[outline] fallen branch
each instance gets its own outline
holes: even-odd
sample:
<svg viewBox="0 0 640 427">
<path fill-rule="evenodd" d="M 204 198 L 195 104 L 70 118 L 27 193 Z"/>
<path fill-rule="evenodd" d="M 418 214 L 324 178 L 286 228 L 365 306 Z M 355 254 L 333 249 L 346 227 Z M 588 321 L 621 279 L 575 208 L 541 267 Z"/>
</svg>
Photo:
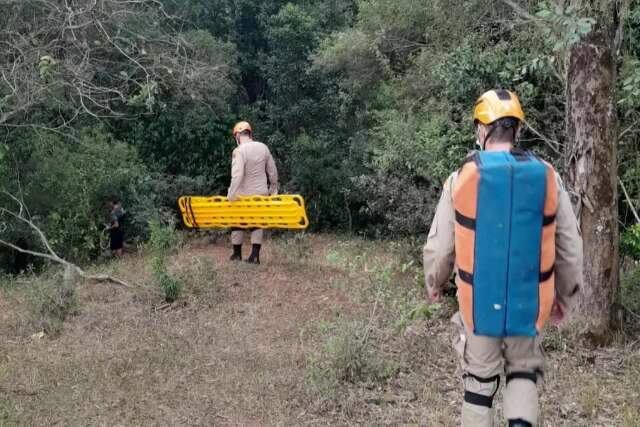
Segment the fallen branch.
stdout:
<svg viewBox="0 0 640 427">
<path fill-rule="evenodd" d="M 39 393 L 36 391 L 31 391 L 24 389 L 10 389 L 8 388 L 0 387 L 0 392 L 7 394 L 9 394 L 9 393 L 21 396 L 35 396 Z"/>
<path fill-rule="evenodd" d="M 0 244 L 21 253 L 26 254 L 45 259 L 60 264 L 66 268 L 70 268 L 78 274 L 82 279 L 99 282 L 110 282 L 128 288 L 134 288 L 130 284 L 120 279 L 104 274 L 93 275 L 86 272 L 77 265 L 62 258 L 56 254 L 42 230 L 30 220 L 5 208 L 0 208 L 0 214 L 6 214 L 25 224 L 35 232 L 39 237 L 41 242 L 46 249 L 48 253 L 29 250 L 18 246 L 0 238 Z M 9 192 L 3 192 L 20 206 L 20 213 L 26 210 L 23 203 Z"/>
</svg>

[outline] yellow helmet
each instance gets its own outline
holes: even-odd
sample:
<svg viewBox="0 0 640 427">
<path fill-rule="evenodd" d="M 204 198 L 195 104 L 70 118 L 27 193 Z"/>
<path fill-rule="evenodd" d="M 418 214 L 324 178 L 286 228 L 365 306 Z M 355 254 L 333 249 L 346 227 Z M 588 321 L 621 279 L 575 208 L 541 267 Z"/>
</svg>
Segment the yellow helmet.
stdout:
<svg viewBox="0 0 640 427">
<path fill-rule="evenodd" d="M 492 90 L 485 93 L 478 99 L 475 106 L 473 118 L 475 123 L 479 122 L 484 124 L 489 125 L 502 118 L 514 118 L 523 123 L 525 117 L 518 96 L 514 93 L 507 90 Z"/>
<path fill-rule="evenodd" d="M 234 137 L 239 133 L 247 131 L 251 133 L 253 132 L 251 126 L 248 122 L 244 121 L 241 121 L 236 124 L 233 129 L 232 133 Z"/>
</svg>

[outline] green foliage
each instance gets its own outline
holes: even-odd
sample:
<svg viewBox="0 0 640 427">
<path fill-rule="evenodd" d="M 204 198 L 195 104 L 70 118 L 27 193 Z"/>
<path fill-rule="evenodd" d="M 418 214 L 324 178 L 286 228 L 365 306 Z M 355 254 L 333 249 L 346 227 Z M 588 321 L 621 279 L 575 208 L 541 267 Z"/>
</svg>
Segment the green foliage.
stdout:
<svg viewBox="0 0 640 427">
<path fill-rule="evenodd" d="M 59 272 L 51 275 L 46 275 L 39 278 L 29 287 L 27 294 L 27 300 L 30 316 L 30 321 L 33 327 L 38 331 L 42 331 L 50 337 L 57 337 L 62 333 L 64 321 L 70 316 L 77 314 L 78 310 L 78 303 L 76 291 L 76 282 L 70 272 L 64 275 Z"/>
<path fill-rule="evenodd" d="M 153 108 L 157 101 L 158 85 L 156 81 L 152 81 L 142 85 L 139 90 L 136 94 L 131 96 L 128 100 L 128 105 L 135 107 L 140 107 L 144 106 L 148 111 L 152 111 Z"/>
<path fill-rule="evenodd" d="M 596 19 L 589 17 L 581 17 L 580 12 L 573 4 L 565 7 L 560 3 L 542 2 L 542 6 L 536 15 L 545 20 L 549 25 L 545 27 L 544 33 L 549 39 L 553 41 L 553 50 L 557 51 L 568 48 L 579 42 L 585 36 L 590 32 L 596 23 Z"/>
<path fill-rule="evenodd" d="M 9 404 L 4 398 L 0 398 L 0 427 L 3 427 L 11 425 L 10 424 L 11 419 L 10 415 Z"/>
<path fill-rule="evenodd" d="M 626 116 L 630 115 L 640 107 L 640 59 L 635 58 L 626 58 L 621 69 L 621 75 L 618 104 L 624 109 Z"/>
<path fill-rule="evenodd" d="M 405 176 L 433 184 L 443 183 L 450 173 L 456 169 L 468 151 L 468 141 L 472 135 L 462 132 L 443 115 L 433 115 L 426 117 L 408 113 L 404 114 L 396 110 L 388 110 L 381 113 L 378 120 L 380 124 L 374 131 L 374 146 L 372 158 L 372 164 L 375 169 L 387 175 Z"/>
<path fill-rule="evenodd" d="M 177 250 L 181 243 L 181 238 L 172 223 L 167 224 L 156 218 L 151 220 L 149 224 L 150 232 L 150 237 L 147 246 L 151 252 L 155 255 L 163 257 L 174 254 Z"/>
<path fill-rule="evenodd" d="M 621 252 L 623 256 L 626 256 L 636 261 L 640 261 L 640 224 L 636 224 L 631 226 L 622 234 L 621 241 Z"/>
<path fill-rule="evenodd" d="M 369 36 L 363 32 L 355 29 L 331 35 L 323 41 L 318 51 L 314 56 L 314 68 L 336 73 L 344 73 L 341 83 L 345 90 L 352 91 L 362 96 L 366 96 L 366 92 L 390 75 L 387 60 L 378 49 L 376 45 L 371 43 Z"/>
<path fill-rule="evenodd" d="M 359 168 L 354 165 L 352 170 L 347 169 L 351 164 L 350 153 L 346 152 L 347 147 L 341 146 L 328 135 L 321 134 L 313 136 L 304 133 L 296 139 L 288 155 L 291 160 L 290 171 L 291 177 L 285 191 L 296 191 L 304 195 L 309 213 L 311 223 L 318 227 L 335 227 L 347 222 L 351 207 L 345 197 L 351 187 L 349 180 L 350 175 L 357 172 Z"/>
<path fill-rule="evenodd" d="M 632 268 L 622 274 L 620 286 L 620 294 L 619 298 L 623 306 L 629 311 L 635 314 L 634 320 L 637 322 L 640 314 L 640 266 L 637 261 Z"/>
<path fill-rule="evenodd" d="M 410 300 L 412 301 L 404 301 L 399 305 L 400 312 L 398 320 L 396 322 L 396 327 L 399 332 L 402 332 L 406 329 L 410 322 L 418 320 L 431 319 L 435 313 L 437 313 L 441 308 L 441 304 L 429 304 L 422 301 Z"/>
<path fill-rule="evenodd" d="M 166 263 L 166 258 L 161 255 L 158 255 L 152 258 L 152 266 L 153 276 L 164 296 L 166 302 L 171 303 L 177 300 L 182 293 L 183 287 L 182 283 L 172 274 L 167 270 Z"/>
<path fill-rule="evenodd" d="M 38 69 L 40 80 L 44 83 L 50 83 L 54 79 L 55 75 L 55 61 L 50 55 L 46 55 L 41 57 L 38 65 Z"/>
<path fill-rule="evenodd" d="M 129 129 L 123 133 L 138 150 L 141 158 L 152 170 L 166 174 L 205 178 L 210 181 L 211 190 L 220 190 L 228 184 L 230 178 L 229 165 L 234 143 L 230 136 L 232 120 L 227 113 L 213 114 L 206 105 L 193 103 L 186 99 L 175 99 L 173 104 L 140 119 Z"/>
<path fill-rule="evenodd" d="M 282 192 L 303 194 L 307 200 L 311 223 L 315 229 L 347 230 L 377 236 L 425 236 L 444 181 L 474 146 L 475 137 L 470 117 L 474 102 L 483 91 L 500 86 L 519 92 L 532 130 L 523 132 L 523 148 L 532 149 L 563 171 L 562 147 L 565 137 L 564 52 L 594 29 L 601 13 L 610 13 L 610 2 L 577 2 L 571 6 L 551 1 L 518 3 L 536 22 L 526 22 L 511 8 L 491 0 L 448 1 L 396 0 L 185 0 L 143 3 L 114 2 L 112 10 L 100 10 L 107 34 L 119 34 L 115 45 L 107 43 L 102 31 L 83 31 L 73 49 L 64 47 L 65 59 L 59 58 L 46 31 L 38 37 L 26 33 L 26 23 L 48 25 L 61 17 L 60 10 L 42 2 L 26 2 L 0 15 L 2 33 L 16 44 L 36 45 L 30 57 L 16 64 L 25 80 L 0 79 L 0 118 L 19 110 L 0 145 L 0 187 L 21 195 L 61 255 L 87 260 L 98 254 L 98 237 L 106 216 L 103 197 L 119 194 L 128 213 L 127 239 L 144 240 L 149 237 L 148 223 L 159 211 L 176 213 L 176 198 L 184 194 L 224 194 L 230 182 L 230 157 L 235 145 L 229 131 L 235 121 L 246 118 L 254 124 L 256 138 L 268 144 L 278 163 Z M 635 204 L 640 198 L 640 166 L 637 146 L 639 110 L 640 1 L 626 3 L 618 97 L 621 117 L 620 174 Z M 10 75 L 14 52 L 0 57 L 0 68 Z M 630 208 L 620 202 L 621 221 L 630 226 Z M 78 95 L 76 76 L 82 74 L 87 97 Z M 15 226 L 8 233 L 14 241 L 25 233 Z M 539 134 L 561 144 L 551 149 Z M 22 127 L 21 118 L 36 127 Z M 13 81 L 22 84 L 16 92 Z M 88 45 L 91 55 L 83 55 Z"/>
<path fill-rule="evenodd" d="M 146 172 L 135 151 L 128 145 L 115 139 L 102 128 L 83 129 L 78 140 L 68 141 L 53 134 L 43 134 L 28 132 L 22 134 L 8 156 L 0 161 L 0 187 L 22 198 L 35 222 L 41 227 L 59 255 L 78 260 L 88 259 L 98 254 L 100 233 L 108 219 L 109 208 L 107 203 L 111 195 L 119 195 L 129 213 L 135 215 L 135 207 L 129 211 L 128 202 L 137 196 L 137 190 Z M 17 224 L 11 223 L 8 233 L 15 238 L 24 237 L 31 242 L 36 241 Z M 8 206 L 15 206 L 8 201 L 2 201 Z"/>
<path fill-rule="evenodd" d="M 363 325 L 355 323 L 340 323 L 331 329 L 330 335 L 326 340 L 322 350 L 316 354 L 309 355 L 307 362 L 307 382 L 312 390 L 327 398 L 335 397 L 337 390 L 341 383 L 353 383 L 369 381 L 374 382 L 385 382 L 398 374 L 398 366 L 387 360 L 376 350 L 371 341 L 370 330 Z"/>
<path fill-rule="evenodd" d="M 150 251 L 153 255 L 151 262 L 153 277 L 164 296 L 166 302 L 170 303 L 176 301 L 180 296 L 183 290 L 183 284 L 175 275 L 169 272 L 166 264 L 168 256 L 172 255 L 177 249 L 180 243 L 177 233 L 172 224 L 167 225 L 159 220 L 155 219 L 150 222 L 150 238 L 147 245 Z"/>
</svg>

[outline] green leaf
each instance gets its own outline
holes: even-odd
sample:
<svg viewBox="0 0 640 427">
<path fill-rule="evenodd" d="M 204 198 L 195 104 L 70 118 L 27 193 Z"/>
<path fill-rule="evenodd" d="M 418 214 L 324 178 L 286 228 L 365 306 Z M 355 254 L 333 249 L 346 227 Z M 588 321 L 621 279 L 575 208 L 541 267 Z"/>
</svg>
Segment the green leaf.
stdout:
<svg viewBox="0 0 640 427">
<path fill-rule="evenodd" d="M 550 10 L 544 9 L 540 11 L 535 15 L 543 19 L 548 19 L 552 14 L 552 12 Z"/>
</svg>

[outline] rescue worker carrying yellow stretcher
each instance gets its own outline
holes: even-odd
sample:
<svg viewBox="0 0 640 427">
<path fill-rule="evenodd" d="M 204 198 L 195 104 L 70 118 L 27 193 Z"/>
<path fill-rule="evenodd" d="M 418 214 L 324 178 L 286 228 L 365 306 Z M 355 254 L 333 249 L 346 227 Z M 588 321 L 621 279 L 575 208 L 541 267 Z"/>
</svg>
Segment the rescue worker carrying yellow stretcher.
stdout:
<svg viewBox="0 0 640 427">
<path fill-rule="evenodd" d="M 232 157 L 232 177 L 227 197 L 221 196 L 183 196 L 179 198 L 178 205 L 181 212 L 184 225 L 191 229 L 231 228 L 233 251 L 231 261 L 242 260 L 242 247 L 245 229 L 251 232 L 252 251 L 246 262 L 260 264 L 260 254 L 264 228 L 272 228 L 302 230 L 309 226 L 304 199 L 299 195 L 278 195 L 278 173 L 273 157 L 265 144 L 253 140 L 252 129 L 248 122 L 239 122 L 233 129 L 232 134 L 238 146 L 234 149 Z"/>
<path fill-rule="evenodd" d="M 498 391 L 502 371 L 506 376 L 504 391 L 504 413 L 510 427 L 532 427 L 538 424 L 538 402 L 537 383 L 544 373 L 544 356 L 541 346 L 543 327 L 548 319 L 559 323 L 582 283 L 582 242 L 569 197 L 560 178 L 551 166 L 534 155 L 514 148 L 524 121 L 524 115 L 517 95 L 505 90 L 493 90 L 482 95 L 475 105 L 474 120 L 480 150 L 467 157 L 458 172 L 453 173 L 445 183 L 424 250 L 424 262 L 426 285 L 431 301 L 439 301 L 454 267 L 457 274 L 457 294 L 460 310 L 452 319 L 458 330 L 453 344 L 459 358 L 463 376 L 462 427 L 494 427 L 494 397 Z"/>
<path fill-rule="evenodd" d="M 238 146 L 233 152 L 232 161 L 231 182 L 227 196 L 230 201 L 235 201 L 240 196 L 256 195 L 271 196 L 278 195 L 278 172 L 273 158 L 268 148 L 265 144 L 253 140 L 253 130 L 248 122 L 243 121 L 236 124 L 232 132 Z M 252 252 L 246 262 L 260 265 L 260 252 L 263 241 L 264 232 L 262 228 L 251 229 Z M 231 260 L 242 260 L 242 246 L 244 238 L 244 229 L 234 228 L 231 235 L 233 250 Z"/>
</svg>

